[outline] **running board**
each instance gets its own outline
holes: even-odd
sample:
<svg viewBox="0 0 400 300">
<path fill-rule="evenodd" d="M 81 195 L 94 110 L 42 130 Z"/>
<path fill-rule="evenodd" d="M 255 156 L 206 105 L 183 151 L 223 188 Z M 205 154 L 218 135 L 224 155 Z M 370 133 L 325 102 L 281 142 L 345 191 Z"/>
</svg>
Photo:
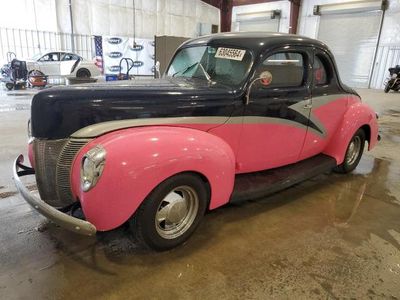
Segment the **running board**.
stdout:
<svg viewBox="0 0 400 300">
<path fill-rule="evenodd" d="M 229 203 L 235 203 L 247 200 L 261 198 L 285 189 L 296 184 L 316 176 L 323 173 L 331 171 L 336 165 L 336 160 L 329 156 L 320 154 L 311 158 L 301 161 L 297 163 L 278 168 L 252 173 L 242 174 L 236 175 L 234 189 Z"/>
</svg>

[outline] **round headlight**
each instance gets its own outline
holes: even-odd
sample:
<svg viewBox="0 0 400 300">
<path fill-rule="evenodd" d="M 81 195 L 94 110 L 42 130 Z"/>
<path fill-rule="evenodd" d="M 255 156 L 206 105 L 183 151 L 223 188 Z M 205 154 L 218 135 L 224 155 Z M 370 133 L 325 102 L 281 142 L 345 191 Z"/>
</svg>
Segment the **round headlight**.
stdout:
<svg viewBox="0 0 400 300">
<path fill-rule="evenodd" d="M 393 79 L 397 78 L 397 73 L 393 73 L 391 78 Z"/>
<path fill-rule="evenodd" d="M 83 156 L 81 164 L 81 187 L 83 191 L 87 192 L 96 185 L 98 181 L 102 174 L 104 167 L 105 163 L 106 153 L 105 149 L 100 146 L 96 146 L 90 150 Z"/>
</svg>

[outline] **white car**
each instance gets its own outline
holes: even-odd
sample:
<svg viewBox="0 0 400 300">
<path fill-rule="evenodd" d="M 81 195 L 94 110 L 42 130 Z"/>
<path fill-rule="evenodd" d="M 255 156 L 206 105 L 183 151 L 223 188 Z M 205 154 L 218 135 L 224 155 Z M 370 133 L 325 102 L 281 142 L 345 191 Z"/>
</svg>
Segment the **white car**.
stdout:
<svg viewBox="0 0 400 300">
<path fill-rule="evenodd" d="M 36 70 L 40 71 L 46 75 L 51 76 L 62 76 L 73 77 L 86 78 L 98 76 L 101 74 L 100 71 L 93 61 L 87 60 L 76 54 L 70 52 L 60 51 L 54 51 L 35 55 L 32 59 L 28 59 L 26 62 L 28 71 Z"/>
</svg>

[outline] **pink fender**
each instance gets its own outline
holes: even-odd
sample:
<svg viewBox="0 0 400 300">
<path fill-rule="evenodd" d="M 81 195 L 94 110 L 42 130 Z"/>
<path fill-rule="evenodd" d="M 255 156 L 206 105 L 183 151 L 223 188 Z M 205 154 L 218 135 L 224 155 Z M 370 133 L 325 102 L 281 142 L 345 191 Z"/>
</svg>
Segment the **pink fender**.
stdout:
<svg viewBox="0 0 400 300">
<path fill-rule="evenodd" d="M 160 183 L 175 174 L 188 171 L 199 172 L 208 179 L 211 189 L 211 196 L 209 208 L 213 209 L 227 203 L 233 190 L 235 171 L 235 156 L 230 146 L 220 138 L 205 132 L 193 129 L 178 127 L 152 126 L 150 127 L 130 128 L 109 133 L 92 141 L 81 150 L 74 160 L 71 175 L 71 185 L 74 196 L 79 198 L 87 220 L 95 225 L 98 230 L 103 231 L 114 229 L 128 220 L 135 212 L 147 195 Z M 81 159 L 86 152 L 96 145 L 100 145 L 107 151 L 104 171 L 96 186 L 87 192 L 83 192 L 80 187 L 80 173 Z"/>
<path fill-rule="evenodd" d="M 349 143 L 355 132 L 363 126 L 367 125 L 370 131 L 369 144 L 369 151 L 373 148 L 377 142 L 378 138 L 378 127 L 375 113 L 369 106 L 357 101 L 349 106 L 344 116 L 341 124 L 327 146 L 324 150 L 323 153 L 333 157 L 336 159 L 338 165 L 342 163 Z"/>
</svg>

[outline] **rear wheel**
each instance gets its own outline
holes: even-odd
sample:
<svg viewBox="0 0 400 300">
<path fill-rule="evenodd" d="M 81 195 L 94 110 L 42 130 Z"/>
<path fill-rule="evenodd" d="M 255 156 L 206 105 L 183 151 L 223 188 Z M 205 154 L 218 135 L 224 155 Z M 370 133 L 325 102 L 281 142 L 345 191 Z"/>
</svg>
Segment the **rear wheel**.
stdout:
<svg viewBox="0 0 400 300">
<path fill-rule="evenodd" d="M 390 91 L 390 86 L 389 82 L 385 85 L 384 92 L 387 93 Z"/>
<path fill-rule="evenodd" d="M 85 69 L 79 69 L 77 72 L 76 77 L 81 78 L 90 78 L 91 74 L 89 70 Z"/>
<path fill-rule="evenodd" d="M 334 170 L 339 173 L 348 173 L 354 170 L 357 166 L 360 160 L 363 153 L 366 138 L 364 130 L 360 128 L 357 131 L 349 142 L 343 163 L 336 167 Z"/>
<path fill-rule="evenodd" d="M 208 201 L 208 193 L 207 186 L 199 176 L 189 173 L 184 173 L 172 177 L 166 180 L 154 189 L 150 195 L 146 198 L 130 221 L 130 230 L 134 238 L 141 246 L 145 246 L 157 250 L 165 250 L 173 248 L 186 241 L 195 230 L 204 215 Z"/>
<path fill-rule="evenodd" d="M 6 85 L 5 85 L 8 90 L 10 91 L 14 88 L 14 84 L 12 83 L 6 83 Z"/>
</svg>

